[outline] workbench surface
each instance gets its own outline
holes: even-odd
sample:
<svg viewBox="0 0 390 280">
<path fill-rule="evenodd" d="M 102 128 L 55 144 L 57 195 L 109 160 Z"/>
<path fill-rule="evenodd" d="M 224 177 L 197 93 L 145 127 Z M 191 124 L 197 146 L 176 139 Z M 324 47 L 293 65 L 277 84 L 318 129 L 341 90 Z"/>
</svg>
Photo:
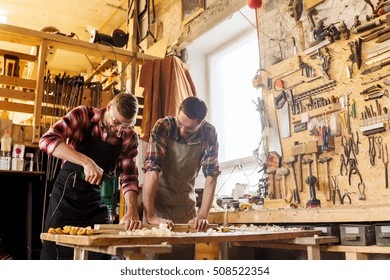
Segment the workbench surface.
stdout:
<svg viewBox="0 0 390 280">
<path fill-rule="evenodd" d="M 206 233 L 188 233 L 169 236 L 158 237 L 154 236 L 136 236 L 117 234 L 99 234 L 88 236 L 84 236 L 57 234 L 41 233 L 41 240 L 53 241 L 59 244 L 64 244 L 78 246 L 107 246 L 130 245 L 142 245 L 159 244 L 165 242 L 171 244 L 184 244 L 207 243 L 236 242 L 234 241 L 256 241 L 279 240 L 290 239 L 300 237 L 311 237 L 319 234 L 322 232 L 315 230 L 301 230 L 303 231 L 263 232 L 237 232 L 219 233 L 215 232 L 210 235 Z"/>
</svg>

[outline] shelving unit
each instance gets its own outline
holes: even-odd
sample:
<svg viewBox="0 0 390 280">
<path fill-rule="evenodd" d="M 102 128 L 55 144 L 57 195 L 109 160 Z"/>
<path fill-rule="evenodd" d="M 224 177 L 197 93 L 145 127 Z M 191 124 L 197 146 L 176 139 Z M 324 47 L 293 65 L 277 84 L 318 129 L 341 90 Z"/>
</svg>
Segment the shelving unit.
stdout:
<svg viewBox="0 0 390 280">
<path fill-rule="evenodd" d="M 28 60 L 37 64 L 37 75 L 31 79 L 26 79 L 14 77 L 0 76 L 0 85 L 4 85 L 0 90 L 0 97 L 5 98 L 4 101 L 0 101 L 0 110 L 28 113 L 33 114 L 33 130 L 32 143 L 38 143 L 41 131 L 42 104 L 44 92 L 45 59 L 50 47 L 83 54 L 87 54 L 90 56 L 102 57 L 106 60 L 98 69 L 102 69 L 111 63 L 116 61 L 124 63 L 128 63 L 134 59 L 139 64 L 156 59 L 152 56 L 138 53 L 131 50 L 126 50 L 104 45 L 82 41 L 60 35 L 42 32 L 5 24 L 0 24 L 0 41 L 9 42 L 34 47 L 38 50 L 36 56 L 22 53 L 12 53 L 22 59 Z M 0 50 L 0 55 L 8 54 L 13 51 Z M 91 79 L 97 72 L 87 79 Z"/>
</svg>

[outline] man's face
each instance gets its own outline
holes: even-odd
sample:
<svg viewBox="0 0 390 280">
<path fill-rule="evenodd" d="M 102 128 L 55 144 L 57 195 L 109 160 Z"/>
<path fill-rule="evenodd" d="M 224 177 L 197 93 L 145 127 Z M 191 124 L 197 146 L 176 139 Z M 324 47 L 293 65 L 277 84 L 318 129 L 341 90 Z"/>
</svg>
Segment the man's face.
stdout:
<svg viewBox="0 0 390 280">
<path fill-rule="evenodd" d="M 113 105 L 110 103 L 107 107 L 107 116 L 108 114 L 107 120 L 107 124 L 109 132 L 114 133 L 119 133 L 123 130 L 121 129 L 127 129 L 133 126 L 133 120 L 131 119 L 127 119 L 121 116 L 118 111 L 115 105 Z"/>
<path fill-rule="evenodd" d="M 176 118 L 176 122 L 181 136 L 185 139 L 187 139 L 194 135 L 199 129 L 203 123 L 204 122 L 203 120 L 200 124 L 197 119 L 191 119 L 186 116 L 181 110 Z"/>
</svg>

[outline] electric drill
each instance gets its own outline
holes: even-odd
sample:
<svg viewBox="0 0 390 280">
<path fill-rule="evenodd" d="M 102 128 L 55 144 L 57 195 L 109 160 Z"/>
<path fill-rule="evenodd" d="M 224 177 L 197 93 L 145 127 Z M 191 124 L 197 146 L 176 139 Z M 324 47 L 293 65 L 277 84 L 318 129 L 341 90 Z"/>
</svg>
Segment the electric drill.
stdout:
<svg viewBox="0 0 390 280">
<path fill-rule="evenodd" d="M 111 176 L 107 174 L 103 173 L 102 181 L 100 187 L 100 193 L 101 199 L 103 204 L 107 206 L 109 217 L 109 223 L 113 223 L 114 220 L 116 215 L 116 198 L 115 196 L 118 183 L 116 176 Z M 85 181 L 85 175 L 83 171 L 82 176 L 82 177 Z"/>
<path fill-rule="evenodd" d="M 100 193 L 102 202 L 106 205 L 108 210 L 110 223 L 113 223 L 114 220 L 116 215 L 116 198 L 115 196 L 118 183 L 116 176 L 112 176 L 105 174 L 103 174 L 102 182 L 100 188 Z"/>
</svg>

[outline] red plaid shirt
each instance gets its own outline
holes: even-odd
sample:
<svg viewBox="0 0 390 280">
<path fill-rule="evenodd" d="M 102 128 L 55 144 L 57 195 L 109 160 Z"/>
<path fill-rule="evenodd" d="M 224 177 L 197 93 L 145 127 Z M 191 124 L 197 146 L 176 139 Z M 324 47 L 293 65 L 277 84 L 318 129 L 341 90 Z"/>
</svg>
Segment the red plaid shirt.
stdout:
<svg viewBox="0 0 390 280">
<path fill-rule="evenodd" d="M 107 108 L 98 109 L 93 107 L 79 106 L 71 111 L 65 116 L 51 127 L 41 138 L 39 144 L 40 149 L 50 156 L 59 144 L 65 142 L 75 150 L 83 139 L 85 134 L 90 126 L 93 125 L 92 133 L 94 137 L 98 137 L 102 140 L 110 144 L 120 144 L 119 138 L 112 136 L 107 136 L 106 130 L 102 124 L 102 118 Z M 121 175 L 121 182 L 122 192 L 125 193 L 130 190 L 138 192 L 138 170 L 135 163 L 135 159 L 138 153 L 138 136 L 134 129 L 122 129 L 122 146 L 117 165 L 117 169 Z"/>
</svg>

